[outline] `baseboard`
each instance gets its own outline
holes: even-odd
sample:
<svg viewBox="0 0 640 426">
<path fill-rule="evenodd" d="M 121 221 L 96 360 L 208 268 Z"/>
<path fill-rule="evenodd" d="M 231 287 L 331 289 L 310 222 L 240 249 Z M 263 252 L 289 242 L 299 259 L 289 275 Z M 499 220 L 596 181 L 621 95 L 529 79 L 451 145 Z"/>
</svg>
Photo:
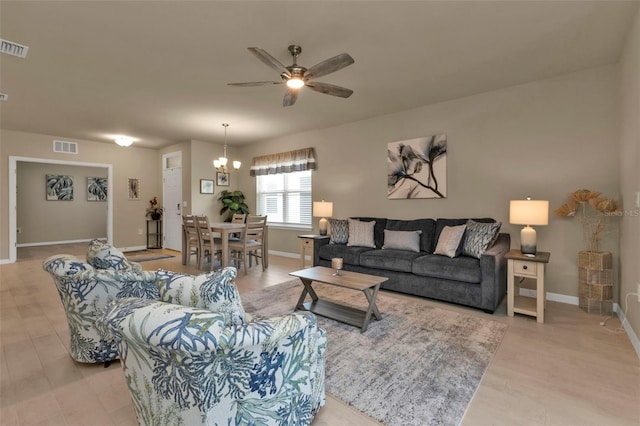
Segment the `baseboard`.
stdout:
<svg viewBox="0 0 640 426">
<path fill-rule="evenodd" d="M 69 240 L 59 241 L 44 242 L 30 243 L 26 243 L 18 244 L 15 246 L 19 248 L 22 247 L 45 246 L 52 245 L 75 244 L 76 243 L 89 242 L 97 238 L 92 238 L 88 239 Z M 98 238 L 96 239 L 107 240 L 107 237 Z"/>
<path fill-rule="evenodd" d="M 271 255 L 276 255 L 289 258 L 298 258 L 300 257 L 300 253 L 293 253 L 278 251 L 273 250 L 269 250 L 268 253 Z"/>
<path fill-rule="evenodd" d="M 557 302 L 573 305 L 579 305 L 579 298 L 574 296 L 570 296 L 562 294 L 547 292 L 546 295 L 547 300 Z M 536 290 L 530 289 L 520 288 L 520 295 L 531 297 L 536 297 Z"/>
<path fill-rule="evenodd" d="M 10 259 L 0 259 L 0 264 L 7 264 L 14 263 L 10 261 Z"/>
<path fill-rule="evenodd" d="M 118 248 L 118 250 L 122 251 L 124 253 L 128 252 L 145 250 L 147 249 L 146 245 L 141 246 L 123 247 Z"/>
</svg>

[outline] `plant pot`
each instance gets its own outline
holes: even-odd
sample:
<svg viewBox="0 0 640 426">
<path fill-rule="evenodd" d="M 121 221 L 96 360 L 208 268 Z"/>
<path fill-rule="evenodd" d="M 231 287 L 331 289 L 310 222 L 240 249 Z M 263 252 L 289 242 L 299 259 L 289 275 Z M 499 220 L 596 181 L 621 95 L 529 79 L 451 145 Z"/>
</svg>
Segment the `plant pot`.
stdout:
<svg viewBox="0 0 640 426">
<path fill-rule="evenodd" d="M 151 219 L 154 220 L 160 220 L 162 216 L 161 215 L 160 213 L 152 213 L 151 215 Z"/>
</svg>

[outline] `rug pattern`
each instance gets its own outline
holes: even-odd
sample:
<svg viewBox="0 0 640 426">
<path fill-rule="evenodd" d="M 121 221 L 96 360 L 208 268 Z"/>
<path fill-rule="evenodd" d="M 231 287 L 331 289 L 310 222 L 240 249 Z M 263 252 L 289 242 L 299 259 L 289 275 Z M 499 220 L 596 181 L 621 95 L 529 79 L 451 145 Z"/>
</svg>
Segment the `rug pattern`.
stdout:
<svg viewBox="0 0 640 426">
<path fill-rule="evenodd" d="M 327 330 L 328 342 L 326 368 L 326 390 L 366 414 L 388 425 L 458 425 L 508 327 L 502 323 L 427 305 L 418 301 L 407 300 L 379 292 L 377 304 L 383 318 L 379 321 L 372 320 L 365 334 L 355 327 L 318 316 L 319 325 Z M 251 314 L 269 317 L 291 312 L 302 289 L 302 284 L 296 280 L 242 295 L 243 307 Z M 362 308 L 367 307 L 363 293 L 321 284 L 316 290 L 319 295 Z"/>
</svg>

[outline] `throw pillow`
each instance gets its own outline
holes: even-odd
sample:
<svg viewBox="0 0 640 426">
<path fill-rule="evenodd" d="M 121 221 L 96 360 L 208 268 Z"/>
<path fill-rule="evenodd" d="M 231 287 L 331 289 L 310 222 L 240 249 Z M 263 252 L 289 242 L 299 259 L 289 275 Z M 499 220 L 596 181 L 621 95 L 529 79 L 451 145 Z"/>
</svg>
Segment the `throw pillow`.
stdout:
<svg viewBox="0 0 640 426">
<path fill-rule="evenodd" d="M 384 229 L 384 244 L 382 249 L 393 249 L 406 250 L 416 252 L 420 252 L 420 237 L 421 231 L 395 231 Z"/>
<path fill-rule="evenodd" d="M 501 222 L 487 223 L 481 223 L 470 220 L 467 222 L 462 254 L 473 257 L 480 259 L 481 256 L 495 239 L 501 226 Z"/>
<path fill-rule="evenodd" d="M 330 239 L 329 244 L 345 244 L 348 242 L 349 232 L 348 221 L 345 219 L 338 219 L 328 218 L 331 229 Z"/>
<path fill-rule="evenodd" d="M 186 274 L 163 270 L 157 270 L 157 285 L 160 292 L 160 300 L 168 303 L 197 308 L 202 308 L 214 312 L 222 313 L 225 317 L 225 324 L 242 324 L 245 320 L 245 314 L 235 282 L 237 271 L 232 267 L 228 267 L 221 270 L 194 276 Z"/>
<path fill-rule="evenodd" d="M 462 247 L 461 242 L 467 225 L 461 225 L 459 226 L 445 226 L 440 234 L 434 254 L 443 255 L 452 258 L 456 257 L 461 253 Z"/>
<path fill-rule="evenodd" d="M 348 219 L 349 232 L 347 246 L 358 246 L 375 248 L 374 235 L 374 231 L 375 221 L 366 222 L 352 219 Z"/>
<path fill-rule="evenodd" d="M 95 239 L 90 242 L 86 257 L 89 264 L 96 269 L 132 270 L 132 266 L 121 251 L 112 246 L 97 239 Z"/>
</svg>

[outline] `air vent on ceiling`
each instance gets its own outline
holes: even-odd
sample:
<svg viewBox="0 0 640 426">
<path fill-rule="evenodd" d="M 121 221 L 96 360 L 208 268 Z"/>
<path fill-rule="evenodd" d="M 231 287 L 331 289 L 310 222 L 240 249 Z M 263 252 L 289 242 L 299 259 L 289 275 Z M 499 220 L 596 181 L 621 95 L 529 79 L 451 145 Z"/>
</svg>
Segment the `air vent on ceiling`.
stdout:
<svg viewBox="0 0 640 426">
<path fill-rule="evenodd" d="M 0 39 L 0 52 L 15 56 L 21 57 L 22 58 L 26 58 L 29 48 L 28 46 L 21 45 L 17 43 L 2 39 Z"/>
<path fill-rule="evenodd" d="M 78 154 L 78 144 L 75 142 L 64 141 L 58 140 L 53 140 L 53 152 L 59 153 Z"/>
<path fill-rule="evenodd" d="M 8 100 L 9 95 L 2 93 L 0 93 L 0 101 L 4 101 Z"/>
</svg>

